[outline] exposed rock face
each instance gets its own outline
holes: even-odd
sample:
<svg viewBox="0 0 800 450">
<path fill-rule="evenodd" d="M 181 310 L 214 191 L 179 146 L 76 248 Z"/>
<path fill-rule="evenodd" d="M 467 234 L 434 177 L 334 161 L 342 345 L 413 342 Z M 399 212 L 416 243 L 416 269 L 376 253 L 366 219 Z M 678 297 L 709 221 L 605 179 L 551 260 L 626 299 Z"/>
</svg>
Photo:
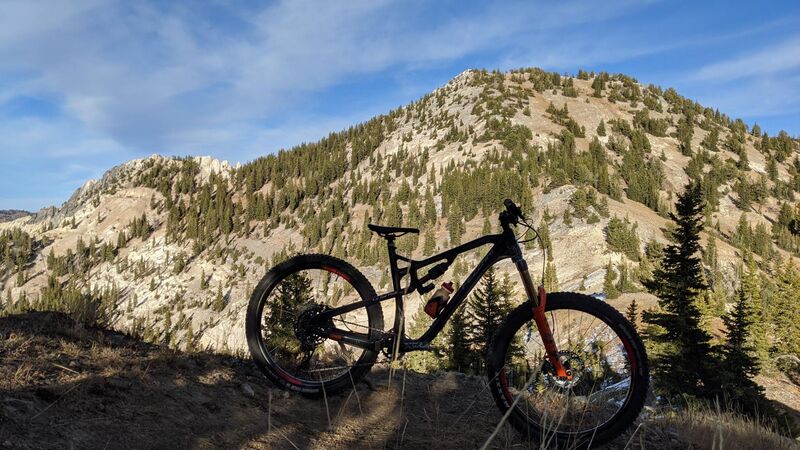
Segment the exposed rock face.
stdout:
<svg viewBox="0 0 800 450">
<path fill-rule="evenodd" d="M 85 289 L 117 288 L 119 294 L 112 325 L 123 330 L 142 323 L 158 331 L 168 323 L 173 328 L 162 334 L 174 345 L 187 346 L 190 324 L 195 346 L 226 350 L 244 350 L 244 315 L 251 291 L 280 251 L 306 251 L 309 210 L 321 214 L 334 196 L 341 197 L 345 211 L 322 226 L 326 232 L 341 226 L 342 252 L 349 252 L 360 237 L 363 219 L 380 215 L 373 206 L 355 200 L 355 184 L 381 181 L 383 192 L 399 193 L 405 182 L 422 197 L 430 187 L 437 218 L 433 237 L 440 251 L 449 240 L 447 211 L 443 211 L 441 175 L 448 167 L 471 169 L 499 155 L 513 156 L 502 136 L 492 131 L 492 117 L 531 131 L 524 144 L 542 156 L 559 143 L 565 126 L 555 121 L 549 105 L 568 110 L 569 117 L 585 130 L 585 137 L 574 137 L 575 154 L 586 152 L 602 120 L 608 132 L 598 138 L 607 156 L 610 179 L 625 188 L 619 169 L 623 157 L 610 148 L 628 139 L 613 131 L 610 122 L 621 119 L 634 124 L 634 114 L 643 108 L 642 101 L 625 100 L 626 90 L 645 92 L 651 119 L 664 119 L 668 125 L 662 136 L 648 135 L 651 150 L 647 157 L 661 160 L 664 175 L 657 197 L 668 206 L 689 179 L 686 169 L 690 159 L 679 151 L 676 127 L 682 114 L 669 104 L 668 94 L 626 81 L 608 81 L 601 96 L 594 96 L 593 79 L 570 78 L 570 85 L 538 89 L 532 76 L 514 73 L 490 76 L 467 70 L 427 97 L 383 119 L 384 128 L 370 155 L 353 164 L 354 159 L 345 158 L 343 174 L 323 187 L 309 185 L 303 174 L 312 171 L 311 160 L 302 162 L 297 173 L 284 173 L 281 181 L 304 192 L 311 189 L 337 189 L 336 194 L 300 195 L 296 210 L 277 203 L 282 194 L 295 195 L 288 188 L 276 189 L 277 180 L 271 172 L 263 185 L 253 186 L 256 194 L 271 194 L 281 219 L 269 225 L 255 218 L 229 234 L 215 234 L 202 249 L 186 234 L 187 222 L 182 222 L 176 238 L 168 230 L 171 208 L 196 204 L 199 195 L 191 199 L 180 192 L 182 160 L 155 155 L 113 167 L 99 180 L 86 182 L 59 208 L 46 208 L 34 215 L 0 223 L 0 230 L 19 227 L 44 243 L 27 268 L 25 281 L 20 287 L 13 273 L 0 278 L 0 288 L 14 298 L 37 296 L 50 275 L 48 255 L 62 256 L 75 251 L 79 243 L 116 246 L 121 232 L 127 232 L 127 241 L 110 260 L 95 262 L 82 280 Z M 655 211 L 622 195 L 619 200 L 608 199 L 609 216 L 592 223 L 584 219 L 564 219 L 577 186 L 569 183 L 554 184 L 548 173 L 537 186 L 530 186 L 530 215 L 537 225 L 547 210 L 560 289 L 602 290 L 606 264 L 623 262 L 625 255 L 607 250 L 604 228 L 614 215 L 635 221 L 640 240 L 665 242 L 662 230 L 668 221 Z M 208 156 L 191 158 L 196 169 L 188 183 L 201 187 L 220 178 L 232 192 L 233 214 L 240 214 L 250 201 L 244 187 L 250 182 L 238 167 Z M 711 219 L 729 237 L 741 214 L 730 181 L 720 187 L 719 211 Z M 742 146 L 753 170 L 746 175 L 756 181 L 768 165 L 767 156 L 757 149 L 759 139 L 746 132 Z M 746 212 L 751 223 L 768 225 L 777 217 L 781 201 L 768 195 L 758 208 Z M 465 222 L 462 242 L 480 235 L 487 216 L 494 231 L 497 214 L 480 212 Z M 720 239 L 716 240 L 722 273 L 733 274 L 739 256 L 732 246 Z M 384 264 L 360 264 L 354 260 L 380 293 Z M 740 157 L 721 144 L 733 131 L 720 125 L 718 158 L 735 162 Z M 697 152 L 710 132 L 701 126 L 699 117 L 690 143 Z M 131 236 L 131 223 L 144 216 L 150 230 L 144 239 Z M 530 267 L 537 273 L 542 263 L 542 251 L 533 246 L 525 250 Z M 777 164 L 777 179 L 791 179 L 793 156 Z M 402 160 L 425 162 L 415 174 L 403 173 Z M 333 253 L 338 247 L 324 237 L 312 250 Z M 162 178 L 168 181 L 167 190 L 181 201 L 172 202 L 163 195 Z M 341 135 L 348 152 L 363 144 Z M 421 299 L 413 294 L 406 310 L 415 312 Z M 654 301 L 647 294 L 635 294 L 644 308 Z M 384 162 L 397 155 L 403 155 L 397 167 L 389 168 Z M 225 307 L 216 313 L 210 306 L 221 295 Z M 423 236 L 411 256 L 422 256 Z M 481 254 L 468 255 L 467 266 L 474 264 Z M 393 311 L 387 306 L 384 316 L 390 324 Z M 500 268 L 511 273 L 514 267 L 505 261 Z M 409 205 L 402 204 L 403 215 L 409 217 Z M 464 137 L 446 137 L 454 129 Z M 797 156 L 797 143 L 792 141 L 792 154 Z M 625 306 L 625 296 L 614 305 Z M 455 279 L 452 267 L 446 278 Z M 66 283 L 69 274 L 58 279 Z"/>
<path fill-rule="evenodd" d="M 0 222 L 4 222 L 14 220 L 23 217 L 30 216 L 31 214 L 30 212 L 22 210 L 0 210 Z"/>
</svg>

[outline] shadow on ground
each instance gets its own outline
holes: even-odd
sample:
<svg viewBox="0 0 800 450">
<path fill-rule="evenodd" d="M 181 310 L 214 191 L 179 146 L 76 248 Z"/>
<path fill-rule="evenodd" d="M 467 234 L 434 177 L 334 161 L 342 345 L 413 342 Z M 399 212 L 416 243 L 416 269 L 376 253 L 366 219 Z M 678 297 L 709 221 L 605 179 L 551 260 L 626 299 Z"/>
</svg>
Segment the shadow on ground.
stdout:
<svg viewBox="0 0 800 450">
<path fill-rule="evenodd" d="M 253 448 L 288 449 L 481 448 L 501 419 L 482 378 L 450 373 L 434 376 L 398 371 L 390 381 L 388 370 L 378 368 L 368 376 L 369 384 L 361 383 L 346 393 L 325 399 L 313 400 L 272 388 L 248 360 L 205 353 L 181 353 L 150 345 L 111 331 L 84 329 L 60 313 L 30 313 L 0 318 L 0 448 Z M 663 430 L 645 426 L 629 432 L 607 448 L 682 448 L 687 446 Z M 488 448 L 538 448 L 537 443 L 527 442 L 506 424 Z"/>
</svg>

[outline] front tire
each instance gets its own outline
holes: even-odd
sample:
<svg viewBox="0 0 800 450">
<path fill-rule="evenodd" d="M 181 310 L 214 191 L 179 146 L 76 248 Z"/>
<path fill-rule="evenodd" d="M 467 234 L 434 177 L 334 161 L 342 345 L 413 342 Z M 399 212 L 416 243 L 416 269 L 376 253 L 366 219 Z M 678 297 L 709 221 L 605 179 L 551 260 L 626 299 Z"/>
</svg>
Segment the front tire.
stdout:
<svg viewBox="0 0 800 450">
<path fill-rule="evenodd" d="M 532 306 L 528 301 L 515 309 L 505 320 L 495 335 L 487 359 L 489 385 L 498 407 L 516 429 L 530 439 L 559 447 L 580 448 L 607 443 L 625 431 L 634 421 L 644 405 L 649 383 L 649 368 L 644 345 L 630 323 L 615 309 L 606 303 L 586 295 L 575 293 L 552 293 L 547 295 L 546 312 L 563 363 L 572 373 L 574 379 L 567 381 L 558 378 L 539 349 L 542 343 L 533 320 Z"/>
</svg>

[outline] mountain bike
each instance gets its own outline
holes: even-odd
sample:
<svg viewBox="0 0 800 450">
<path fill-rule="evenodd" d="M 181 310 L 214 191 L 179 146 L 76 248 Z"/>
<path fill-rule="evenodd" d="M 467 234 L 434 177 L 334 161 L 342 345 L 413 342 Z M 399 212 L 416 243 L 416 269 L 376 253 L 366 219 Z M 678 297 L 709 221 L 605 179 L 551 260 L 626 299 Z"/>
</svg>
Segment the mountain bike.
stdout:
<svg viewBox="0 0 800 450">
<path fill-rule="evenodd" d="M 485 356 L 489 388 L 505 420 L 531 439 L 575 447 L 604 444 L 626 430 L 639 414 L 648 391 L 649 371 L 644 345 L 631 324 L 617 310 L 596 297 L 570 292 L 547 293 L 543 286 L 535 286 L 514 229 L 521 225 L 542 243 L 537 231 L 513 202 L 507 199 L 499 216 L 501 233 L 484 236 L 419 261 L 398 254 L 395 240 L 406 233 L 419 233 L 419 229 L 368 224 L 369 229 L 386 239 L 392 291 L 378 295 L 364 275 L 347 262 L 327 255 L 311 254 L 294 256 L 270 269 L 252 293 L 247 313 L 246 332 L 251 356 L 266 376 L 279 387 L 314 397 L 333 394 L 353 387 L 370 370 L 381 352 L 395 360 L 407 352 L 431 350 L 430 345 L 489 268 L 505 259 L 510 259 L 518 271 L 525 301 L 510 313 L 499 326 Z M 491 247 L 419 338 L 412 339 L 405 336 L 404 296 L 414 292 L 425 294 L 433 289 L 433 281 L 443 275 L 459 255 L 486 245 Z M 393 327 L 385 331 L 381 302 L 395 300 Z"/>
</svg>

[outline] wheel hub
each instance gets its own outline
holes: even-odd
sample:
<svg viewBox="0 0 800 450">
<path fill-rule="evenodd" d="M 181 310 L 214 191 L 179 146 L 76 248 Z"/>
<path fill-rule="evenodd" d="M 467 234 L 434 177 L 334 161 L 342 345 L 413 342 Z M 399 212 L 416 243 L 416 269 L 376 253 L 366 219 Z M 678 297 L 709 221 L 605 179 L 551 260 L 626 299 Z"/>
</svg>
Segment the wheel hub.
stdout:
<svg viewBox="0 0 800 450">
<path fill-rule="evenodd" d="M 299 313 L 295 322 L 294 329 L 295 334 L 301 345 L 302 351 L 312 351 L 319 345 L 326 340 L 329 331 L 333 325 L 330 319 L 322 323 L 317 317 L 322 313 L 330 309 L 326 305 L 312 304 L 305 308 Z"/>
<path fill-rule="evenodd" d="M 568 389 L 575 385 L 577 385 L 585 369 L 585 365 L 583 360 L 577 353 L 566 350 L 562 350 L 558 352 L 559 358 L 566 371 L 572 378 L 570 379 L 559 377 L 549 360 L 545 359 L 542 364 L 541 371 L 546 385 L 554 387 L 558 387 L 564 389 Z"/>
</svg>

